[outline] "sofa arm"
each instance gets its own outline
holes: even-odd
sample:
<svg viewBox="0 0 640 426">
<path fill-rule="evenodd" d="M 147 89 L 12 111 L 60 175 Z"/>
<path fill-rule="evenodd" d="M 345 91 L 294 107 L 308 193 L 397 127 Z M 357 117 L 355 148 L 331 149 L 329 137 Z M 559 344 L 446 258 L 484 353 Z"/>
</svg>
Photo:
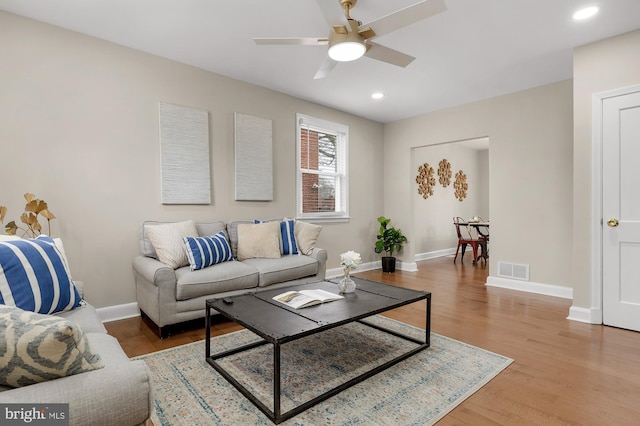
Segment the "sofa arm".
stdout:
<svg viewBox="0 0 640 426">
<path fill-rule="evenodd" d="M 158 287 L 162 287 L 167 285 L 176 287 L 176 278 L 175 271 L 167 265 L 153 258 L 142 256 L 136 256 L 133 261 L 133 267 L 134 271 L 147 281 Z"/>
<path fill-rule="evenodd" d="M 139 309 L 154 322 L 160 329 L 166 325 L 175 323 L 178 314 L 176 301 L 177 279 L 175 272 L 172 268 L 161 262 L 153 258 L 140 255 L 133 259 L 133 266 L 136 289 L 136 298 Z"/>
<path fill-rule="evenodd" d="M 320 262 L 322 263 L 326 263 L 328 256 L 326 249 L 320 248 L 315 247 L 309 256 L 314 258 Z"/>
<path fill-rule="evenodd" d="M 3 403 L 69 403 L 69 425 L 109 426 L 116 425 L 142 425 L 150 416 L 153 402 L 152 395 L 151 374 L 143 360 L 122 363 L 115 368 L 106 368 L 1 392 L 0 399 Z"/>
<path fill-rule="evenodd" d="M 326 249 L 315 247 L 309 256 L 316 259 L 318 262 L 318 271 L 315 278 L 320 281 L 325 280 L 326 276 L 326 266 L 328 255 Z"/>
</svg>

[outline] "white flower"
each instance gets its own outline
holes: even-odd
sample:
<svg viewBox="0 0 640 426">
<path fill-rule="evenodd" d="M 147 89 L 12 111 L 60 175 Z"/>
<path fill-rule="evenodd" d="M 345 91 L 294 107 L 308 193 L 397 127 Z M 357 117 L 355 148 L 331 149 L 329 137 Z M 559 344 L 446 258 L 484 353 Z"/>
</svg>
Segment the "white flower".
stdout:
<svg viewBox="0 0 640 426">
<path fill-rule="evenodd" d="M 354 251 L 348 251 L 341 254 L 341 265 L 345 268 L 350 270 L 355 270 L 359 266 L 361 262 L 361 258 L 360 254 Z"/>
</svg>

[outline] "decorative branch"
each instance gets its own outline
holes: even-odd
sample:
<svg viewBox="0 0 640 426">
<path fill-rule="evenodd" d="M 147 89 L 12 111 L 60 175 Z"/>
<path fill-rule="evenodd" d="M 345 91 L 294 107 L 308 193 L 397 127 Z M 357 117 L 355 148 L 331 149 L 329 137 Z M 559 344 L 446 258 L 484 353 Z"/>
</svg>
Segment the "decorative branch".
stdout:
<svg viewBox="0 0 640 426">
<path fill-rule="evenodd" d="M 24 212 L 20 215 L 20 220 L 26 227 L 18 226 L 14 220 L 5 225 L 5 230 L 8 235 L 17 235 L 18 230 L 23 231 L 21 237 L 36 237 L 42 233 L 42 226 L 39 221 L 39 215 L 47 219 L 48 235 L 51 233 L 50 221 L 57 217 L 52 212 L 48 210 L 48 204 L 43 200 L 37 199 L 34 194 L 26 193 L 24 195 L 26 202 Z M 6 206 L 0 206 L 0 223 L 4 223 L 4 220 L 7 210 Z"/>
</svg>

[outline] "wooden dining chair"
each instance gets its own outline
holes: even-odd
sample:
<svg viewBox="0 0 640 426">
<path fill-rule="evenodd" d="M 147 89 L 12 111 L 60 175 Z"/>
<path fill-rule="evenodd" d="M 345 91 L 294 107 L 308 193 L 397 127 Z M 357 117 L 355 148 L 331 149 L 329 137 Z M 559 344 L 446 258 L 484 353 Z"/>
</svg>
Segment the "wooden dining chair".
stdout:
<svg viewBox="0 0 640 426">
<path fill-rule="evenodd" d="M 466 222 L 463 218 L 459 217 L 454 217 L 453 220 L 456 231 L 458 238 L 458 243 L 454 259 L 454 263 L 456 262 L 458 254 L 462 246 L 461 263 L 463 260 L 467 245 L 471 246 L 473 253 L 473 264 L 475 264 L 478 258 L 478 250 L 482 243 L 482 241 L 478 238 L 473 238 L 471 234 L 465 226 L 459 225 Z M 465 229 L 461 231 L 461 227 Z"/>
</svg>

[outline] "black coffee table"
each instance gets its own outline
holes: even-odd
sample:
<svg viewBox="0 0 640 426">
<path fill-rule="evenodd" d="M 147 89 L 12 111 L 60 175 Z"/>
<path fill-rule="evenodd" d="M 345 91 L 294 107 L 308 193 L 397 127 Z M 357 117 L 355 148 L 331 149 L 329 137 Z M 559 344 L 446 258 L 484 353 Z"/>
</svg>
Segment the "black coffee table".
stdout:
<svg viewBox="0 0 640 426">
<path fill-rule="evenodd" d="M 403 288 L 354 277 L 358 287 L 354 293 L 346 294 L 344 299 L 300 309 L 294 309 L 273 300 L 274 296 L 289 290 L 320 289 L 338 293 L 337 282 L 326 281 L 271 290 L 221 299 L 210 299 L 206 301 L 206 361 L 244 395 L 271 420 L 277 424 L 282 422 L 366 379 L 429 347 L 430 341 L 431 293 Z M 417 344 L 413 349 L 370 370 L 286 412 L 281 412 L 281 385 L 280 378 L 281 364 L 280 353 L 282 344 L 355 321 Z M 267 406 L 223 368 L 217 360 L 260 346 L 266 344 L 272 344 L 274 361 L 273 378 L 273 409 Z M 425 340 L 422 341 L 361 320 L 367 317 L 426 299 L 425 332 Z M 243 326 L 262 338 L 263 340 L 212 355 L 211 350 L 211 316 L 214 309 L 229 319 Z"/>
</svg>

